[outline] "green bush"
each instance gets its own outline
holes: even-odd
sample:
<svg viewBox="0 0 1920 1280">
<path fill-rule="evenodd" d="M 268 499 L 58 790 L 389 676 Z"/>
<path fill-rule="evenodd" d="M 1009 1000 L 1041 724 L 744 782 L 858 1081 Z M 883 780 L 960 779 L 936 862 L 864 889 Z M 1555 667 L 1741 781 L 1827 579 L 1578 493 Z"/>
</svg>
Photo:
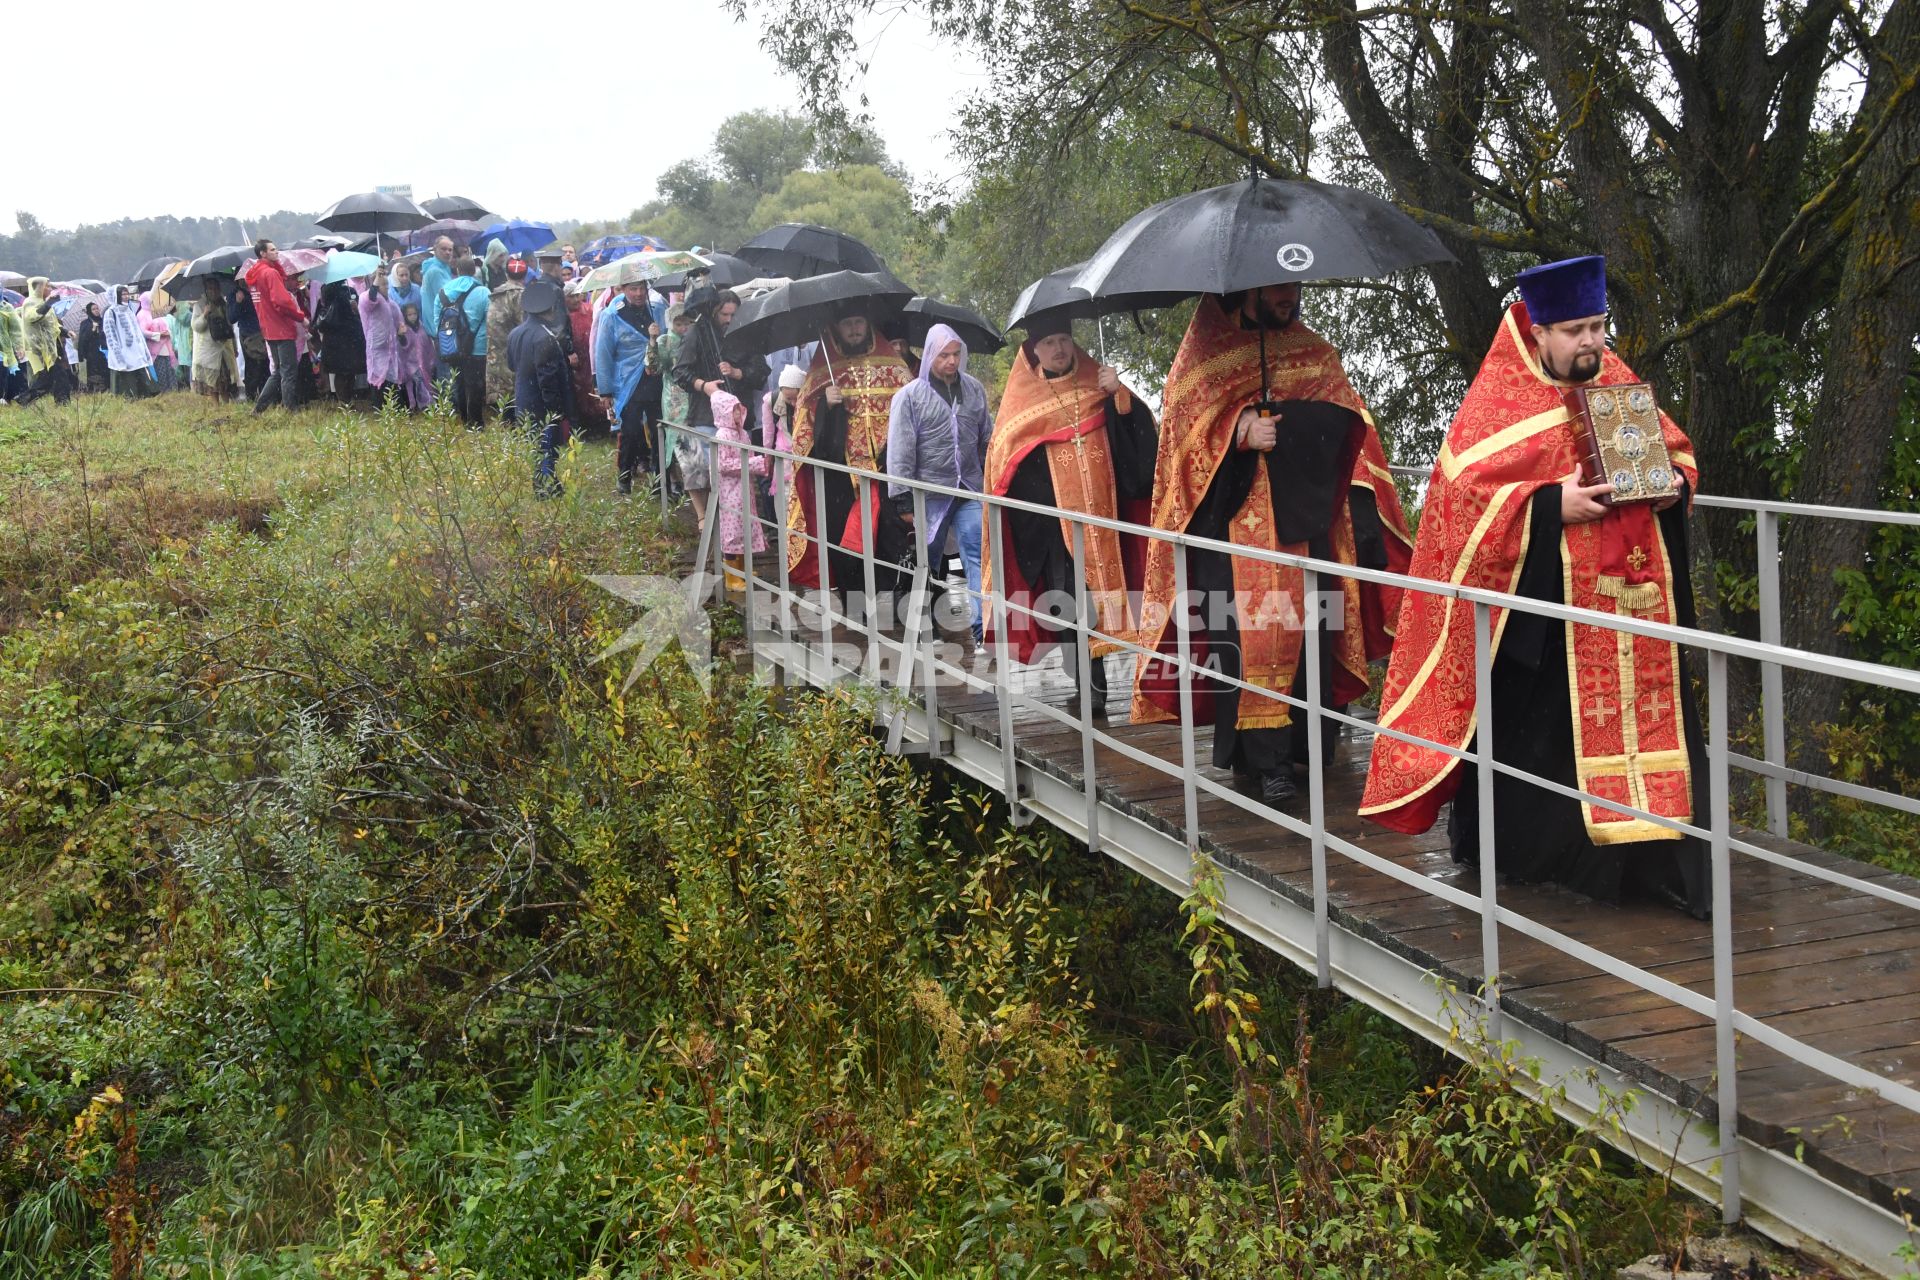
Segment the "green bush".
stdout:
<svg viewBox="0 0 1920 1280">
<path fill-rule="evenodd" d="M 1210 869 L 1184 905 L 1048 831 L 1013 828 L 990 798 L 882 751 L 861 697 L 788 694 L 751 683 L 724 657 L 709 693 L 669 654 L 628 687 L 597 656 L 631 621 L 585 574 L 665 572 L 676 546 L 651 503 L 614 500 L 603 455 L 573 450 L 562 500 L 534 501 L 529 446 L 515 436 L 390 415 L 297 418 L 312 472 L 279 477 L 264 530 L 215 519 L 185 544 L 156 548 L 135 573 L 94 572 L 0 640 L 0 832 L 12 852 L 0 901 L 0 1276 L 365 1277 L 969 1275 L 1592 1275 L 1666 1227 L 1662 1186 L 1629 1175 L 1497 1053 L 1454 1068 L 1360 1007 L 1329 996 L 1219 927 Z"/>
</svg>

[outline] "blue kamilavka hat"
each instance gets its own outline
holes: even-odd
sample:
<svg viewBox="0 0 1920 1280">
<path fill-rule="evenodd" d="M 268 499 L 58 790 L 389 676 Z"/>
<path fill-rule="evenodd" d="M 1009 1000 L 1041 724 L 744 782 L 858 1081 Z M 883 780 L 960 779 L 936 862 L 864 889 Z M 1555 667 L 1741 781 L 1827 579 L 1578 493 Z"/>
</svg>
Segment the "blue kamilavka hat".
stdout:
<svg viewBox="0 0 1920 1280">
<path fill-rule="evenodd" d="M 1604 256 L 1590 255 L 1540 265 L 1520 272 L 1516 281 L 1532 322 L 1545 325 L 1605 314 L 1607 309 Z"/>
</svg>

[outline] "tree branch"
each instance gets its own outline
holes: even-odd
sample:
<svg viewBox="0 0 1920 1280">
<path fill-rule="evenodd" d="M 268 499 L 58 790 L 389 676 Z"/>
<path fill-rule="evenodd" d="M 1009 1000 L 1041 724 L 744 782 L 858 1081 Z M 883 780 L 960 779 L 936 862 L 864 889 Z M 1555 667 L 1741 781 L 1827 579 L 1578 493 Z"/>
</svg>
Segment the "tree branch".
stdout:
<svg viewBox="0 0 1920 1280">
<path fill-rule="evenodd" d="M 1813 221 L 1849 186 L 1853 176 L 1870 156 L 1907 97 L 1920 82 L 1920 66 L 1903 76 L 1887 96 L 1885 109 L 1858 146 L 1839 167 L 1826 185 L 1803 205 L 1775 241 L 1750 284 L 1703 311 L 1655 342 L 1644 359 L 1655 360 L 1671 347 L 1730 317 L 1744 307 L 1757 305 L 1764 301 L 1794 246 Z"/>
<path fill-rule="evenodd" d="M 1663 7 L 1663 0 L 1636 0 L 1633 6 L 1633 19 L 1652 35 L 1673 74 L 1684 104 L 1691 108 L 1699 105 L 1701 89 L 1697 64 L 1693 55 L 1668 20 Z"/>
<path fill-rule="evenodd" d="M 1570 251 L 1566 247 L 1532 231 L 1504 231 L 1478 226 L 1434 211 L 1423 209 L 1403 201 L 1395 201 L 1396 207 L 1414 219 L 1435 229 L 1474 243 L 1504 250 L 1561 256 L 1567 256 Z"/>
<path fill-rule="evenodd" d="M 1217 130 L 1188 118 L 1167 121 L 1167 126 L 1170 130 L 1210 142 L 1254 165 L 1268 176 L 1281 179 L 1289 179 L 1300 176 L 1283 167 L 1263 150 L 1221 133 Z"/>
<path fill-rule="evenodd" d="M 1843 0 L 1815 0 L 1802 14 L 1798 28 L 1767 60 L 1770 68 L 1779 71 L 1789 70 L 1801 64 L 1803 58 L 1811 57 L 1817 47 L 1824 47 L 1831 37 L 1833 25 L 1846 7 Z"/>
</svg>

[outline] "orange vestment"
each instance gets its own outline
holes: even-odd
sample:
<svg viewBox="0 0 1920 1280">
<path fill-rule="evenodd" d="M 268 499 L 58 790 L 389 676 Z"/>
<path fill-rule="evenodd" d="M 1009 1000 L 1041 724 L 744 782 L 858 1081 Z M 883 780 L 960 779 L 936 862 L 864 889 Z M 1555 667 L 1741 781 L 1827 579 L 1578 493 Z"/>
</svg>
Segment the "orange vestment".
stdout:
<svg viewBox="0 0 1920 1280">
<path fill-rule="evenodd" d="M 1168 377 L 1156 463 L 1151 520 L 1155 528 L 1184 532 L 1233 448 L 1238 416 L 1262 398 L 1260 334 L 1244 329 L 1211 296 L 1201 300 Z M 1299 321 L 1266 335 L 1266 394 L 1269 399 L 1326 402 L 1350 410 L 1366 424 L 1349 484 L 1372 491 L 1385 534 L 1390 569 L 1405 569 L 1410 546 L 1404 516 L 1373 421 L 1330 344 Z M 1231 569 L 1238 614 L 1242 681 L 1278 693 L 1290 693 L 1301 652 L 1306 613 L 1300 569 L 1234 556 Z M 1345 616 L 1329 636 L 1336 650 L 1331 703 L 1342 705 L 1368 690 L 1368 661 L 1385 655 L 1393 643 L 1391 624 L 1398 602 L 1396 589 L 1349 583 L 1344 593 Z M 1162 654 L 1175 653 L 1173 545 L 1154 539 L 1147 563 L 1140 644 Z M 1229 523 L 1227 539 L 1236 544 L 1307 555 L 1307 543 L 1279 544 L 1267 467 L 1257 468 L 1251 490 Z M 1170 720 L 1178 717 L 1178 673 L 1163 661 L 1141 655 L 1132 712 L 1135 722 Z M 1290 707 L 1275 698 L 1242 697 L 1236 722 L 1240 728 L 1277 728 L 1290 724 Z M 1350 505 L 1341 494 L 1327 535 L 1335 560 L 1357 562 Z M 1198 641 L 1193 651 L 1196 662 L 1205 659 Z M 1208 719 L 1196 697 L 1196 719 Z"/>
<path fill-rule="evenodd" d="M 1076 345 L 1074 370 L 1058 379 L 1047 379 L 1024 349 L 1015 355 L 987 452 L 983 477 L 989 493 L 1006 495 L 1022 462 L 1037 449 L 1044 450 L 1058 508 L 1114 519 L 1144 520 L 1143 504 L 1118 497 L 1106 412 L 1107 396 L 1098 386 L 1099 363 Z M 1109 635 L 1130 636 L 1136 628 L 1128 592 L 1138 590 L 1146 554 L 1143 537 L 1090 526 L 1084 527 L 1084 563 L 1080 565 L 1098 630 Z M 1029 663 L 1055 636 L 1037 626 L 1030 615 L 1009 609 L 1009 642 L 1014 660 Z M 1010 543 L 1003 586 L 1010 601 L 1031 607 L 1038 586 L 1024 581 Z M 990 592 L 995 576 L 990 537 L 983 537 L 985 581 Z M 1118 649 L 1112 641 L 1093 640 L 1089 652 L 1096 658 Z M 1071 525 L 1063 519 L 1060 532 L 1069 549 L 1074 545 Z M 1011 528 L 1003 525 L 1003 539 L 1011 539 Z"/>
</svg>

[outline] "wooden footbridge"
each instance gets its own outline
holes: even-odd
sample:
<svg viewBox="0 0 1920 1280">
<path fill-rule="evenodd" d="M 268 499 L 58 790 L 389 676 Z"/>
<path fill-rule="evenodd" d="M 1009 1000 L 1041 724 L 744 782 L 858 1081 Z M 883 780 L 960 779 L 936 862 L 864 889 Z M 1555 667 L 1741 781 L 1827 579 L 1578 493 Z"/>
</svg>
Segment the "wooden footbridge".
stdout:
<svg viewBox="0 0 1920 1280">
<path fill-rule="evenodd" d="M 1759 643 L 1347 568 L 1341 573 L 1456 595 L 1472 604 L 1480 643 L 1481 708 L 1490 708 L 1490 608 L 1516 608 L 1669 638 L 1690 646 L 1703 672 L 1713 810 L 1685 829 L 1711 842 L 1715 917 L 1702 923 L 1664 904 L 1601 904 L 1559 888 L 1505 884 L 1493 866 L 1454 863 L 1443 824 L 1418 838 L 1389 833 L 1355 816 L 1375 727 L 1365 717 L 1344 717 L 1338 750 L 1314 763 L 1297 802 L 1272 810 L 1210 765 L 1210 725 L 1128 722 L 1132 654 L 1109 657 L 1112 719 L 1095 718 L 1060 664 L 1082 659 L 1062 648 L 1038 667 L 965 660 L 913 608 L 899 627 L 867 614 L 877 567 L 864 558 L 859 581 L 802 593 L 788 583 L 785 529 L 767 523 L 767 548 L 732 577 L 757 668 L 789 685 L 872 687 L 878 728 L 893 750 L 924 753 L 1006 795 L 1017 822 L 1045 821 L 1177 894 L 1186 892 L 1195 850 L 1206 851 L 1224 873 L 1226 919 L 1242 933 L 1427 1038 L 1457 1051 L 1467 1036 L 1501 1039 L 1563 1086 L 1568 1117 L 1619 1114 L 1618 1145 L 1742 1222 L 1875 1275 L 1909 1275 L 1920 1145 L 1920 882 L 1785 838 L 1788 786 L 1807 787 L 1920 815 L 1916 800 L 1786 769 L 1779 711 L 1782 673 L 1805 672 L 1920 693 L 1920 674 L 1780 648 L 1776 631 Z M 1728 747 L 1727 672 L 1733 662 L 1758 663 L 1766 709 L 1765 760 Z M 1781 518 L 1919 519 L 1886 514 L 1746 503 L 1756 510 L 1765 634 L 1778 623 L 1777 532 Z M 1767 831 L 1735 825 L 1727 800 L 1737 773 L 1765 783 Z M 1277 555 L 1304 568 L 1311 592 L 1336 566 Z M 919 486 L 915 528 L 926 528 L 924 500 L 951 491 Z M 931 574 L 915 569 L 911 603 L 924 603 Z M 998 618 L 1018 606 L 990 593 L 983 602 Z M 1156 533 L 1185 551 L 1206 541 Z M 886 478 L 852 471 L 861 490 Z M 822 483 L 817 463 L 799 481 Z"/>
</svg>

